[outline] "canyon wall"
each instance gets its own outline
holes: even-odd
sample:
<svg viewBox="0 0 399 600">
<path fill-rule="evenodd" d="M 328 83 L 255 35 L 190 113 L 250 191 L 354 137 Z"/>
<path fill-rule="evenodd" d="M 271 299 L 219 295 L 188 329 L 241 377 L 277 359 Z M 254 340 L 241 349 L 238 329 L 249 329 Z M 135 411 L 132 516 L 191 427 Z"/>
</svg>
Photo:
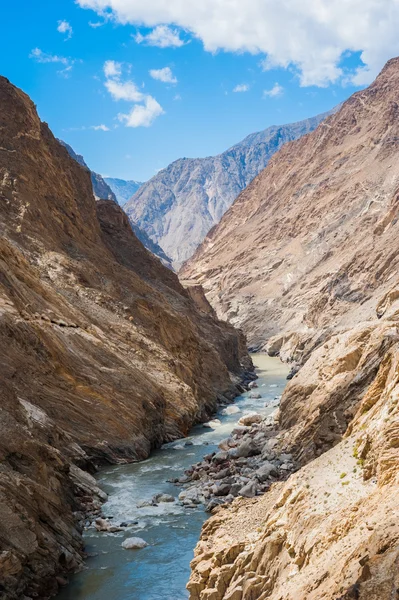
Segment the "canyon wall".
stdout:
<svg viewBox="0 0 399 600">
<path fill-rule="evenodd" d="M 272 449 L 294 455 L 296 470 L 285 482 L 275 483 L 263 497 L 235 500 L 232 504 L 220 507 L 205 525 L 197 548 L 189 587 L 191 600 L 389 600 L 399 595 L 399 534 L 397 498 L 399 479 L 399 319 L 398 226 L 399 59 L 390 60 L 371 87 L 356 94 L 314 132 L 284 147 L 272 160 L 266 170 L 246 189 L 181 273 L 194 284 L 204 283 L 208 298 L 219 314 L 243 325 L 253 343 L 300 365 L 282 396 Z"/>
<path fill-rule="evenodd" d="M 208 417 L 224 397 L 234 398 L 241 375 L 251 366 L 242 334 L 198 308 L 173 273 L 144 248 L 133 232 L 126 215 L 113 200 L 94 200 L 89 170 L 78 165 L 39 118 L 29 97 L 0 77 L 0 374 L 2 397 L 0 412 L 0 594 L 3 599 L 46 598 L 58 590 L 59 576 L 74 570 L 83 562 L 80 522 L 87 510 L 98 507 L 104 498 L 90 474 L 98 464 L 144 459 L 153 448 L 185 434 L 193 424 Z"/>
</svg>

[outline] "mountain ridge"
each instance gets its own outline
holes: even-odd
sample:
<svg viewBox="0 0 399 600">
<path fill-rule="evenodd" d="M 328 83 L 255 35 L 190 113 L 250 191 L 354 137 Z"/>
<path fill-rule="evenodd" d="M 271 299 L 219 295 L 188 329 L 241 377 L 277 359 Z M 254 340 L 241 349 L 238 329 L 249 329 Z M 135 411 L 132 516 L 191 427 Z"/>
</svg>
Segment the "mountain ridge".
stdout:
<svg viewBox="0 0 399 600">
<path fill-rule="evenodd" d="M 328 112 L 290 125 L 272 126 L 262 131 L 251 134 L 225 151 L 215 156 L 195 159 L 187 158 L 178 159 L 162 170 L 142 186 L 124 206 L 125 212 L 160 245 L 171 258 L 176 270 L 190 257 L 209 231 L 220 219 L 238 195 L 267 164 L 272 155 L 285 143 L 311 131 L 328 115 L 335 111 L 337 107 Z"/>
</svg>

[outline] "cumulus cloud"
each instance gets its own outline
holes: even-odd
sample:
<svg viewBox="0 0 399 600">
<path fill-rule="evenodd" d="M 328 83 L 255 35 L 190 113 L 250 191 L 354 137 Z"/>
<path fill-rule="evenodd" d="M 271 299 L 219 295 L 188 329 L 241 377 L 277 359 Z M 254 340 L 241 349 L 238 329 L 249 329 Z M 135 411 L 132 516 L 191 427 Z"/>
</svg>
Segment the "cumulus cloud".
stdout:
<svg viewBox="0 0 399 600">
<path fill-rule="evenodd" d="M 182 47 L 185 43 L 180 37 L 178 29 L 173 29 L 165 25 L 158 25 L 148 34 L 144 35 L 139 32 L 134 37 L 137 43 L 143 43 L 150 46 L 154 46 L 162 48 L 171 47 Z"/>
<path fill-rule="evenodd" d="M 388 58 L 399 54 L 399 0 L 393 0 L 294 0 L 277 2 L 273 0 L 246 0 L 244 9 L 242 3 L 230 0 L 203 0 L 199 2 L 175 0 L 85 0 L 76 0 L 81 7 L 94 9 L 100 14 L 111 10 L 114 19 L 123 24 L 143 25 L 157 29 L 171 25 L 185 29 L 201 40 L 206 50 L 213 52 L 220 50 L 239 52 L 245 51 L 266 56 L 265 68 L 270 68 L 294 66 L 298 71 L 301 84 L 324 86 L 348 77 L 341 64 L 345 51 L 361 53 L 362 67 L 349 74 L 353 82 L 360 85 L 371 81 Z M 141 42 L 149 36 L 142 36 Z"/>
<path fill-rule="evenodd" d="M 113 60 L 108 60 L 103 64 L 103 69 L 104 73 L 107 78 L 114 77 L 119 77 L 122 73 L 122 64 Z"/>
<path fill-rule="evenodd" d="M 103 68 L 106 79 L 104 84 L 111 96 L 116 101 L 123 101 L 135 103 L 127 113 L 120 113 L 118 116 L 119 121 L 124 123 L 128 127 L 149 127 L 157 117 L 164 113 L 162 108 L 156 99 L 140 90 L 136 84 L 131 80 L 123 80 L 122 77 L 123 64 L 110 60 L 105 62 Z"/>
<path fill-rule="evenodd" d="M 248 84 L 239 84 L 234 87 L 233 92 L 236 93 L 245 92 L 249 91 L 250 87 Z"/>
<path fill-rule="evenodd" d="M 276 82 L 272 88 L 268 90 L 264 90 L 263 92 L 263 96 L 266 97 L 276 98 L 282 95 L 284 91 L 284 89 L 280 84 Z"/>
<path fill-rule="evenodd" d="M 149 71 L 149 73 L 152 78 L 160 81 L 166 83 L 176 84 L 178 81 L 176 77 L 173 74 L 170 68 L 169 67 L 165 67 L 161 69 L 153 69 Z"/>
<path fill-rule="evenodd" d="M 118 117 L 120 121 L 124 122 L 127 127 L 141 127 L 139 126 L 149 127 L 159 115 L 165 114 L 159 103 L 152 96 L 148 95 L 144 98 L 144 104 L 138 104 L 134 105 L 130 112 L 126 114 L 119 114 Z"/>
<path fill-rule="evenodd" d="M 57 31 L 61 33 L 66 34 L 66 36 L 65 40 L 67 40 L 71 38 L 73 34 L 73 29 L 69 22 L 65 20 L 59 20 L 58 23 Z"/>
</svg>

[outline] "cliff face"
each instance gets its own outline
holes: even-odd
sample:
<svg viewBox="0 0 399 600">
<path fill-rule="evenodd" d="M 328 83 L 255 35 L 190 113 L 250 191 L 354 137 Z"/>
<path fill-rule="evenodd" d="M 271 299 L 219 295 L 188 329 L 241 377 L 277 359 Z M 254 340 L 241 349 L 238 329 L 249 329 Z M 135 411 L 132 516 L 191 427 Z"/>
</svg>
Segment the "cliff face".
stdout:
<svg viewBox="0 0 399 600">
<path fill-rule="evenodd" d="M 143 185 L 123 208 L 140 228 L 146 231 L 150 238 L 160 245 L 173 262 L 174 269 L 178 269 L 184 261 L 190 257 L 212 227 L 217 223 L 239 194 L 266 165 L 274 153 L 286 143 L 314 130 L 328 114 L 324 114 L 289 125 L 271 127 L 263 131 L 250 135 L 241 142 L 218 156 L 199 159 L 181 159 L 174 162 Z"/>
<path fill-rule="evenodd" d="M 115 189 L 119 190 L 120 188 L 124 189 L 122 183 L 127 184 L 128 189 L 132 189 L 128 184 L 133 184 L 136 191 L 140 185 L 138 182 L 123 182 L 122 180 L 106 179 L 99 174 L 89 169 L 82 155 L 76 154 L 72 147 L 61 140 L 58 140 L 67 150 L 70 156 L 75 160 L 83 167 L 89 171 L 94 195 L 97 200 L 102 199 L 107 199 L 121 204 L 121 197 L 119 192 L 117 197 L 109 182 L 113 182 L 113 187 L 115 187 L 115 182 L 119 182 Z M 172 269 L 172 264 L 169 258 L 158 244 L 156 244 L 130 217 L 130 224 L 136 236 L 148 250 L 158 257 L 165 266 Z"/>
<path fill-rule="evenodd" d="M 299 350 L 303 341 L 332 327 L 345 327 L 364 318 L 371 318 L 377 301 L 390 289 L 398 267 L 397 247 L 399 168 L 396 160 L 399 144 L 399 129 L 397 92 L 399 84 L 399 62 L 395 59 L 388 64 L 373 85 L 351 97 L 337 113 L 321 123 L 317 130 L 297 141 L 287 144 L 273 157 L 268 166 L 239 197 L 217 227 L 213 229 L 191 260 L 182 269 L 181 276 L 202 284 L 219 316 L 243 327 L 254 345 L 261 344 L 276 333 L 283 334 L 285 342 L 296 333 L 292 345 Z M 278 350 L 282 341 L 273 346 Z"/>
<path fill-rule="evenodd" d="M 113 200 L 94 200 L 89 172 L 78 165 L 39 119 L 30 98 L 0 77 L 0 325 L 2 401 L 0 423 L 0 577 L 2 598 L 44 597 L 58 589 L 55 575 L 75 569 L 81 561 L 81 541 L 78 520 L 86 509 L 97 505 L 102 496 L 89 474 L 82 470 L 102 461 L 115 462 L 145 458 L 152 447 L 186 433 L 192 423 L 206 417 L 216 408 L 218 396 L 236 394 L 235 382 L 249 362 L 243 337 L 230 326 L 198 310 L 173 273 L 162 265 L 136 238 L 124 213 Z"/>
<path fill-rule="evenodd" d="M 263 497 L 250 500 L 240 499 L 220 510 L 205 525 L 196 552 L 189 587 L 191 600 L 387 600 L 398 594 L 399 524 L 396 498 L 399 480 L 399 283 L 397 257 L 398 170 L 397 166 L 399 59 L 391 60 L 371 87 L 354 95 L 341 109 L 307 137 L 284 147 L 252 185 L 242 194 L 184 272 L 197 282 L 210 280 L 208 296 L 221 314 L 231 314 L 248 329 L 254 343 L 263 343 L 271 333 L 279 333 L 267 343 L 269 350 L 298 360 L 304 365 L 288 384 L 281 400 L 278 428 L 272 445 L 276 452 L 292 453 L 299 468 L 285 483 L 275 483 Z"/>
</svg>

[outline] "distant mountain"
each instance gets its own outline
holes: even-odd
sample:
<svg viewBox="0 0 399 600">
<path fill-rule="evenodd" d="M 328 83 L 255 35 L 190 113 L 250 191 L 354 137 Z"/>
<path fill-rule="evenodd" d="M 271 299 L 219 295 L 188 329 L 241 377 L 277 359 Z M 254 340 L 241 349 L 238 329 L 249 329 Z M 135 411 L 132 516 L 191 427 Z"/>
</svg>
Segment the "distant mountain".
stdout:
<svg viewBox="0 0 399 600">
<path fill-rule="evenodd" d="M 124 180 L 116 178 L 105 177 L 104 180 L 109 186 L 116 197 L 118 204 L 122 206 L 132 197 L 143 184 L 144 183 L 132 180 Z"/>
<path fill-rule="evenodd" d="M 223 215 L 239 194 L 266 166 L 273 155 L 285 143 L 299 138 L 315 129 L 321 121 L 337 109 L 294 124 L 270 127 L 261 132 L 249 135 L 242 141 L 221 154 L 213 157 L 194 159 L 183 158 L 175 161 L 141 186 L 129 201 L 124 205 L 124 209 L 137 225 L 147 233 L 171 258 L 176 269 L 191 256 L 213 226 L 218 223 Z"/>
<path fill-rule="evenodd" d="M 98 199 L 107 199 L 119 203 L 116 195 L 108 184 L 101 175 L 90 170 L 82 155 L 77 154 L 70 145 L 61 140 L 58 140 L 67 150 L 71 157 L 75 159 L 80 165 L 90 171 L 94 195 L 98 201 Z M 150 238 L 146 232 L 142 230 L 134 221 L 135 220 L 128 214 L 130 224 L 135 234 L 147 249 L 159 258 L 165 266 L 172 269 L 172 264 L 170 259 L 159 245 Z M 138 182 L 124 182 L 125 184 L 134 183 L 139 186 Z M 111 180 L 112 181 L 117 181 L 121 182 L 123 180 Z"/>
</svg>

